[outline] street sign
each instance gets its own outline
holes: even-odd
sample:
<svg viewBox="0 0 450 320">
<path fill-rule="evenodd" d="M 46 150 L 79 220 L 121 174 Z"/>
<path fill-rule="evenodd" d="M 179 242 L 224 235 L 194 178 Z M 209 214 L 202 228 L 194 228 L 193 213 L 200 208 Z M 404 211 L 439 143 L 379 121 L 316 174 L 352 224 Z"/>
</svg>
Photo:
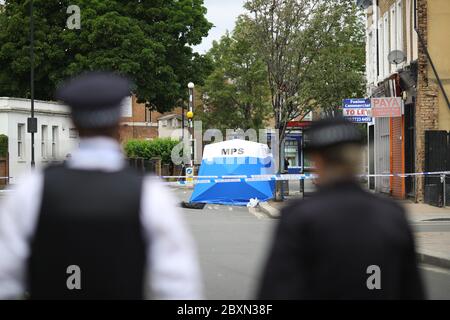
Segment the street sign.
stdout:
<svg viewBox="0 0 450 320">
<path fill-rule="evenodd" d="M 190 186 L 194 184 L 194 178 L 193 180 L 194 172 L 194 168 L 192 167 L 187 167 L 186 170 L 186 185 L 188 185 Z"/>
<path fill-rule="evenodd" d="M 382 97 L 380 98 L 371 98 L 372 110 L 372 116 L 377 118 L 388 117 L 402 117 L 403 101 L 400 97 Z"/>
<path fill-rule="evenodd" d="M 367 123 L 372 122 L 371 111 L 371 103 L 370 99 L 366 99 L 362 98 L 363 99 L 344 99 L 342 104 L 343 110 L 343 116 L 348 120 L 355 123 Z"/>
</svg>

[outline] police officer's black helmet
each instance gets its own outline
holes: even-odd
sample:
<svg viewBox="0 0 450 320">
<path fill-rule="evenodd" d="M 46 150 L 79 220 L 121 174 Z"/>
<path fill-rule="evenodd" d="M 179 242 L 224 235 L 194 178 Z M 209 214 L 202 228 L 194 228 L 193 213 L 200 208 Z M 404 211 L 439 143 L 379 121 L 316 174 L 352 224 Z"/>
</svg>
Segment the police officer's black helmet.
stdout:
<svg viewBox="0 0 450 320">
<path fill-rule="evenodd" d="M 113 126 L 119 123 L 121 115 L 121 105 L 125 98 L 131 96 L 131 82 L 126 78 L 120 75 L 109 72 L 87 72 L 64 83 L 59 87 L 55 95 L 56 99 L 62 101 L 70 107 L 72 114 L 72 118 L 75 124 L 83 128 L 100 128 Z"/>
<path fill-rule="evenodd" d="M 324 150 L 341 145 L 348 144 L 363 144 L 363 137 L 360 131 L 355 124 L 352 123 L 342 117 L 332 117 L 323 119 L 313 122 L 309 128 L 305 130 L 305 141 L 304 148 L 307 152 Z"/>
</svg>

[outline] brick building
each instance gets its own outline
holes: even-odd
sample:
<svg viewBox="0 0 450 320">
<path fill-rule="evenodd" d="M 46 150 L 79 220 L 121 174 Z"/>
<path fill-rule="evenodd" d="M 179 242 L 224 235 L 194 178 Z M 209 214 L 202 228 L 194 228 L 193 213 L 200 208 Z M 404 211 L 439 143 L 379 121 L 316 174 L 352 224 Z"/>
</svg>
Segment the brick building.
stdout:
<svg viewBox="0 0 450 320">
<path fill-rule="evenodd" d="M 171 115 L 182 115 L 182 110 L 178 107 L 171 111 L 163 114 L 155 111 L 151 111 L 142 104 L 137 102 L 134 96 L 128 100 L 124 108 L 124 112 L 120 126 L 120 141 L 123 143 L 131 139 L 153 139 L 159 137 L 158 128 L 158 121 L 161 117 Z"/>
<path fill-rule="evenodd" d="M 366 9 L 366 57 L 367 89 L 369 97 L 401 97 L 405 103 L 402 117 L 376 118 L 369 128 L 369 141 L 372 141 L 370 172 L 380 174 L 437 171 L 428 165 L 434 155 L 426 149 L 432 142 L 429 137 L 437 131 L 444 132 L 450 130 L 450 110 L 443 93 L 450 93 L 450 62 L 447 57 L 450 52 L 450 43 L 447 32 L 450 28 L 450 0 L 360 0 L 356 1 Z M 405 178 L 397 177 L 381 177 L 371 180 L 371 187 L 378 191 L 391 194 L 397 198 L 411 197 L 418 201 L 423 201 L 426 193 L 425 180 L 422 176 Z M 388 62 L 388 55 L 397 49 L 399 51 L 397 63 Z M 442 84 L 443 91 L 439 86 L 430 61 L 433 61 Z M 450 164 L 450 159 L 440 161 Z"/>
</svg>

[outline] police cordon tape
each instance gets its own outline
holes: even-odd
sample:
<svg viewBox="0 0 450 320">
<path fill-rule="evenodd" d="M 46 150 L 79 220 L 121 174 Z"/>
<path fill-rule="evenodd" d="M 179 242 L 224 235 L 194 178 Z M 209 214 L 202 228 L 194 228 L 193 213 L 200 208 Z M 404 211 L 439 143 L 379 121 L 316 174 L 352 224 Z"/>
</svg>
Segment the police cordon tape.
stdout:
<svg viewBox="0 0 450 320">
<path fill-rule="evenodd" d="M 307 174 L 291 174 L 269 175 L 234 175 L 212 176 L 194 176 L 190 177 L 182 176 L 159 176 L 160 179 L 168 179 L 185 180 L 189 178 L 193 179 L 195 183 L 210 183 L 214 182 L 216 183 L 239 182 L 276 181 L 303 180 L 314 179 L 318 176 L 315 174 Z M 357 177 L 400 177 L 405 178 L 411 176 L 427 175 L 428 176 L 443 176 L 450 175 L 450 171 L 438 171 L 436 172 L 403 173 L 401 174 L 361 174 Z M 10 179 L 13 177 L 0 177 L 0 179 Z"/>
<path fill-rule="evenodd" d="M 236 175 L 214 176 L 193 176 L 188 178 L 193 179 L 192 183 L 196 184 L 219 183 L 247 182 L 270 181 L 290 181 L 314 179 L 318 176 L 315 174 L 311 174 L 308 173 L 304 174 L 291 174 L 269 175 Z M 450 171 L 439 171 L 435 172 L 427 172 L 394 174 L 361 174 L 357 177 L 399 177 L 404 178 L 412 176 L 450 176 Z M 161 179 L 169 179 L 186 180 L 187 176 L 160 176 Z M 181 181 L 181 183 L 185 183 L 185 181 Z"/>
</svg>

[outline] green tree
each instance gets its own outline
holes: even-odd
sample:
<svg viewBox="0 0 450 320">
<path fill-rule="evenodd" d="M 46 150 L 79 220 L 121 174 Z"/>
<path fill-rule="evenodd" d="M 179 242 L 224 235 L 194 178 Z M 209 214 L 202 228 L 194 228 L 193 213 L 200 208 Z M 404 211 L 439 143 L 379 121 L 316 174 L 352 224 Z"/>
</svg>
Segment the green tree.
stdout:
<svg viewBox="0 0 450 320">
<path fill-rule="evenodd" d="M 227 32 L 218 42 L 214 42 L 212 49 L 207 53 L 213 64 L 213 70 L 201 88 L 205 110 L 199 114 L 199 118 L 205 123 L 205 127 L 219 129 L 223 132 L 227 129 L 241 129 L 246 130 L 250 128 L 258 129 L 263 127 L 270 113 L 270 94 L 267 82 L 267 72 L 263 61 L 248 39 L 248 30 L 242 19 L 238 19 L 234 30 L 231 35 Z"/>
<path fill-rule="evenodd" d="M 361 14 L 352 0 L 329 0 L 325 1 L 309 0 L 248 0 L 244 6 L 251 13 L 245 17 L 250 31 L 252 42 L 266 65 L 272 100 L 273 115 L 280 134 L 280 142 L 283 140 L 288 122 L 295 118 L 304 116 L 312 110 L 320 108 L 326 111 L 334 108 L 339 105 L 342 98 L 359 95 L 364 85 L 365 46 Z"/>
<path fill-rule="evenodd" d="M 364 81 L 364 38 L 362 32 L 364 27 L 353 0 L 247 0 L 244 7 L 250 12 L 244 17 L 250 31 L 249 38 L 266 65 L 275 126 L 279 133 L 278 166 L 280 170 L 282 165 L 280 158 L 284 149 L 284 141 L 288 122 L 298 117 L 305 117 L 310 111 L 319 109 L 326 112 L 335 109 L 341 99 L 361 94 Z M 278 185 L 276 196 L 280 198 L 280 189 Z"/>
<path fill-rule="evenodd" d="M 75 4 L 70 0 L 53 1 L 43 0 L 34 0 L 36 69 L 35 74 L 36 98 L 48 100 L 52 99 L 55 88 L 64 79 L 88 70 L 106 70 L 115 71 L 128 76 L 134 81 L 135 86 L 134 91 L 139 101 L 161 112 L 169 110 L 186 94 L 185 84 L 191 81 L 201 84 L 204 77 L 203 72 L 208 66 L 205 58 L 193 52 L 191 46 L 199 44 L 212 25 L 205 19 L 206 9 L 203 5 L 203 0 L 158 0 L 150 1 L 88 0 L 77 0 Z M 6 0 L 4 12 L 0 12 L 0 95 L 23 97 L 29 97 L 29 70 L 30 66 L 29 51 L 29 0 Z M 81 29 L 72 31 L 66 27 L 66 20 L 70 17 L 66 12 L 68 5 L 77 4 L 81 10 Z"/>
<path fill-rule="evenodd" d="M 323 35 L 325 45 L 319 48 L 316 58 L 312 61 L 304 81 L 302 90 L 305 96 L 312 98 L 313 108 L 322 110 L 326 114 L 330 114 L 338 111 L 342 104 L 342 100 L 346 98 L 359 98 L 365 96 L 365 80 L 364 76 L 365 68 L 365 32 L 363 14 L 351 0 L 341 0 L 338 6 L 332 7 L 328 7 L 329 12 L 325 12 L 323 19 L 331 19 L 338 22 Z"/>
</svg>

